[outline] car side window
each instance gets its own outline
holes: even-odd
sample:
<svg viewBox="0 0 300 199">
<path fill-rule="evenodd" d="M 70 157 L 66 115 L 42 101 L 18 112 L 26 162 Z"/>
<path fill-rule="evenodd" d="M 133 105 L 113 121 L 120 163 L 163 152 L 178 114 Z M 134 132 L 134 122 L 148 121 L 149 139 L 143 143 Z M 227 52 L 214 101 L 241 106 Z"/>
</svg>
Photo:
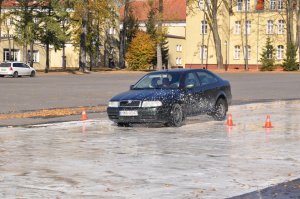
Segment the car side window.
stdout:
<svg viewBox="0 0 300 199">
<path fill-rule="evenodd" d="M 19 68 L 23 67 L 21 63 L 13 63 L 13 67 L 15 67 Z"/>
<path fill-rule="evenodd" d="M 29 68 L 29 66 L 25 64 L 23 64 L 21 65 L 25 68 Z"/>
<path fill-rule="evenodd" d="M 186 74 L 184 82 L 184 87 L 187 88 L 191 88 L 200 86 L 199 80 L 198 79 L 195 73 L 193 72 L 189 72 L 191 73 Z"/>
<path fill-rule="evenodd" d="M 215 83 L 219 80 L 217 78 L 210 74 L 206 72 L 200 71 L 198 71 L 197 74 L 199 78 L 200 84 L 202 85 L 206 85 Z"/>
</svg>

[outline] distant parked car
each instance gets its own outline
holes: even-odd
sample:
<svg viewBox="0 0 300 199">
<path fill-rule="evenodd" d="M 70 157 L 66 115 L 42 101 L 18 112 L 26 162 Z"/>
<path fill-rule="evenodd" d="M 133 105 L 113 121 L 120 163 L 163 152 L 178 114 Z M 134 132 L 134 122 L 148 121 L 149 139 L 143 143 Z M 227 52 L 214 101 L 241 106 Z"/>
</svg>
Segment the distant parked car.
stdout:
<svg viewBox="0 0 300 199">
<path fill-rule="evenodd" d="M 24 63 L 20 62 L 4 62 L 0 64 L 0 75 L 1 77 L 6 76 L 11 76 L 15 78 L 16 78 L 20 76 L 27 76 L 34 77 L 36 74 L 36 70 L 28 65 Z"/>
<path fill-rule="evenodd" d="M 230 83 L 209 71 L 200 69 L 177 69 L 152 72 L 141 78 L 136 84 L 131 86 L 129 91 L 120 94 L 112 98 L 109 102 L 107 110 L 108 117 L 120 126 L 128 126 L 132 123 L 162 123 L 168 126 L 181 126 L 186 117 L 201 114 L 209 114 L 216 120 L 224 120 L 232 99 Z"/>
</svg>

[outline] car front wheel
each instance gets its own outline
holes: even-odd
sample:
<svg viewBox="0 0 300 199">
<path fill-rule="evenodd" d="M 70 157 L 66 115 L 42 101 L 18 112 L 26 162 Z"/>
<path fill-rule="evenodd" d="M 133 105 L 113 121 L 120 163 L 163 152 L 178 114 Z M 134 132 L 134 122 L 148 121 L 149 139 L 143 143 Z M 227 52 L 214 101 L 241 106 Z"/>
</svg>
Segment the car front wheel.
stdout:
<svg viewBox="0 0 300 199">
<path fill-rule="evenodd" d="M 226 118 L 226 114 L 228 109 L 228 105 L 226 101 L 227 100 L 222 99 L 221 97 L 220 99 L 218 99 L 215 105 L 214 109 L 212 113 L 212 116 L 215 120 L 220 121 L 224 120 Z"/>
<path fill-rule="evenodd" d="M 168 126 L 179 127 L 181 126 L 184 120 L 184 116 L 182 106 L 181 106 L 178 104 L 174 104 L 172 107 L 170 114 L 170 120 L 168 124 Z"/>
</svg>

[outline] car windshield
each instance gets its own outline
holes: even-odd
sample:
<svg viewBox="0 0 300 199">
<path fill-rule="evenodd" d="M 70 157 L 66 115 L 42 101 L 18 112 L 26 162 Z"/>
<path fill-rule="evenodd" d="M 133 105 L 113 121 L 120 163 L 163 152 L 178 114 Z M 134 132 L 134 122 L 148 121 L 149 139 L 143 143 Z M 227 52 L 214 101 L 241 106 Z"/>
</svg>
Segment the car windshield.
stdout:
<svg viewBox="0 0 300 199">
<path fill-rule="evenodd" d="M 12 65 L 9 63 L 2 63 L 1 62 L 0 67 L 10 67 Z"/>
<path fill-rule="evenodd" d="M 180 82 L 180 74 L 178 73 L 156 73 L 154 74 L 150 74 L 145 76 L 135 85 L 134 85 L 133 89 L 174 89 L 179 88 Z"/>
</svg>

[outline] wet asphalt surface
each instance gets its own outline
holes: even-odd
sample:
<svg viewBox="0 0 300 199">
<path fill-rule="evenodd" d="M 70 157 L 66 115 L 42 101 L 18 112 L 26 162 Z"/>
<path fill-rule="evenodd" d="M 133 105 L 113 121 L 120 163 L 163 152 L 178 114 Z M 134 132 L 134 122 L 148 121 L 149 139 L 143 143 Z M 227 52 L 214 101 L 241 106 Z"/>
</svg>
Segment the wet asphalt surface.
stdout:
<svg viewBox="0 0 300 199">
<path fill-rule="evenodd" d="M 111 97 L 121 92 L 128 90 L 130 85 L 133 84 L 146 73 L 138 72 L 127 73 L 115 72 L 101 72 L 81 75 L 66 75 L 59 73 L 51 73 L 47 75 L 40 73 L 34 78 L 23 77 L 21 78 L 0 78 L 0 99 L 1 103 L 0 110 L 0 114 L 15 113 L 39 110 L 41 109 L 90 106 L 105 105 Z M 230 81 L 232 89 L 233 100 L 233 104 L 243 104 L 257 102 L 265 102 L 281 100 L 289 100 L 300 99 L 300 73 L 252 73 L 241 72 L 239 73 L 231 73 L 219 73 L 220 76 Z M 36 118 L 12 119 L 0 120 L 0 126 L 17 126 L 31 124 L 38 124 L 69 121 L 77 120 L 80 116 L 76 116 L 60 117 Z M 100 113 L 93 114 L 89 113 L 89 118 L 94 119 L 100 117 Z"/>
<path fill-rule="evenodd" d="M 162 128 L 158 126 L 138 125 L 127 128 L 118 127 L 107 119 L 105 115 L 93 120 L 37 125 L 26 127 L 0 128 L 0 198 L 144 198 L 233 198 L 284 198 L 300 198 L 300 155 L 299 151 L 300 133 L 300 100 L 265 103 L 257 103 L 231 106 L 229 111 L 233 114 L 234 127 L 227 127 L 224 121 L 219 122 L 213 121 L 209 116 L 201 116 L 188 119 L 185 125 L 179 128 Z M 271 115 L 271 120 L 274 128 L 268 129 L 263 128 L 267 113 Z"/>
</svg>

